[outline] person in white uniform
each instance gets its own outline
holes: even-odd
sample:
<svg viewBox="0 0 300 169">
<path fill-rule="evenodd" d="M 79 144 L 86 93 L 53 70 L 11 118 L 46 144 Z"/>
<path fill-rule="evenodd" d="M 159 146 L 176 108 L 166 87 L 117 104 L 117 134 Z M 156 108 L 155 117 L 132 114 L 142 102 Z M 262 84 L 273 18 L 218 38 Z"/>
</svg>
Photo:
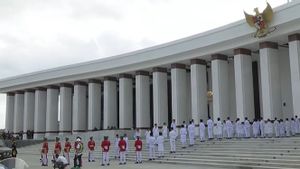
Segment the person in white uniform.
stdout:
<svg viewBox="0 0 300 169">
<path fill-rule="evenodd" d="M 214 124 L 213 120 L 209 117 L 207 121 L 208 136 L 209 141 L 210 140 L 214 138 L 213 134 L 213 130 Z"/>
<path fill-rule="evenodd" d="M 265 136 L 265 131 L 264 127 L 265 123 L 263 119 L 262 117 L 259 122 L 260 134 L 263 139 Z"/>
<path fill-rule="evenodd" d="M 164 156 L 164 137 L 162 133 L 163 132 L 159 132 L 159 136 L 157 137 L 156 141 L 158 148 L 158 158 L 163 158 Z"/>
<path fill-rule="evenodd" d="M 120 139 L 118 134 L 115 135 L 114 145 L 115 159 L 120 158 L 119 150 L 119 146 L 118 146 Z"/>
<path fill-rule="evenodd" d="M 171 124 L 170 127 L 172 129 L 176 131 L 174 132 L 177 132 L 176 121 L 177 120 L 173 119 Z"/>
<path fill-rule="evenodd" d="M 273 125 L 270 119 L 268 119 L 266 124 L 265 127 L 266 131 L 265 129 L 266 133 L 265 131 L 266 137 L 271 138 L 273 137 Z"/>
<path fill-rule="evenodd" d="M 202 119 L 200 119 L 199 128 L 199 130 L 200 142 L 204 142 L 206 138 L 205 139 L 206 135 L 205 137 L 206 133 L 206 129 L 205 124 L 204 124 Z"/>
<path fill-rule="evenodd" d="M 217 118 L 216 126 L 215 130 L 216 128 L 215 132 L 216 130 L 215 134 L 217 138 L 217 139 L 221 140 L 223 135 L 222 133 L 223 131 L 223 125 L 221 120 L 219 119 L 221 118 Z"/>
<path fill-rule="evenodd" d="M 155 122 L 153 129 L 152 128 L 153 135 L 156 139 L 159 135 L 159 129 L 156 123 Z"/>
<path fill-rule="evenodd" d="M 237 118 L 236 122 L 235 126 L 236 124 L 236 138 L 241 138 L 242 136 L 242 131 L 243 129 L 239 118 Z"/>
<path fill-rule="evenodd" d="M 259 127 L 259 123 L 256 118 L 255 120 L 254 118 L 252 126 L 253 133 L 253 137 L 256 138 L 258 137 L 260 131 Z"/>
<path fill-rule="evenodd" d="M 296 132 L 296 121 L 295 123 L 294 118 L 291 118 L 291 122 L 290 120 L 291 126 L 291 135 L 294 136 L 295 136 Z"/>
<path fill-rule="evenodd" d="M 280 127 L 279 122 L 275 116 L 274 122 L 274 126 L 275 136 L 276 138 L 280 137 Z"/>
<path fill-rule="evenodd" d="M 170 153 L 175 153 L 176 151 L 176 144 L 177 132 L 173 129 L 171 127 L 170 131 L 171 130 L 169 134 L 170 144 Z"/>
<path fill-rule="evenodd" d="M 165 139 L 168 138 L 168 128 L 165 122 L 163 123 L 162 132 L 163 136 Z"/>
<path fill-rule="evenodd" d="M 123 137 L 124 141 L 125 139 L 126 145 L 126 152 L 125 150 L 126 156 L 128 154 L 129 144 L 128 138 L 126 132 Z"/>
<path fill-rule="evenodd" d="M 245 133 L 244 137 L 246 138 L 250 138 L 250 135 L 251 125 L 247 117 L 245 117 L 244 124 L 244 133 Z"/>
<path fill-rule="evenodd" d="M 227 136 L 226 135 L 227 139 L 231 139 L 233 135 L 233 125 L 230 119 L 230 117 L 227 117 L 226 123 L 225 124 L 226 130 L 227 134 L 226 132 Z"/>
<path fill-rule="evenodd" d="M 151 133 L 150 129 L 147 129 L 146 133 L 145 131 L 146 145 L 147 149 L 149 149 L 149 143 L 150 133 Z"/>
<path fill-rule="evenodd" d="M 295 118 L 296 128 L 296 134 L 299 134 L 300 132 L 300 122 L 298 117 L 296 114 Z"/>
<path fill-rule="evenodd" d="M 184 126 L 183 124 L 180 129 L 180 139 L 182 146 L 182 148 L 186 148 L 186 141 L 187 131 L 185 127 Z"/>
<path fill-rule="evenodd" d="M 150 133 L 149 142 L 149 150 L 148 148 L 149 154 L 149 160 L 154 160 L 155 158 L 155 147 L 156 141 L 155 137 L 154 137 L 152 132 Z"/>
<path fill-rule="evenodd" d="M 285 137 L 285 125 L 283 119 L 280 119 L 279 125 L 280 127 L 280 137 Z"/>
<path fill-rule="evenodd" d="M 189 146 L 193 146 L 194 145 L 195 133 L 195 126 L 193 122 L 194 121 L 190 121 L 190 124 L 188 126 L 189 142 Z"/>
<path fill-rule="evenodd" d="M 291 133 L 290 134 L 291 130 L 291 126 L 290 122 L 288 118 L 286 118 L 285 125 L 285 131 L 286 137 L 290 137 Z"/>
</svg>

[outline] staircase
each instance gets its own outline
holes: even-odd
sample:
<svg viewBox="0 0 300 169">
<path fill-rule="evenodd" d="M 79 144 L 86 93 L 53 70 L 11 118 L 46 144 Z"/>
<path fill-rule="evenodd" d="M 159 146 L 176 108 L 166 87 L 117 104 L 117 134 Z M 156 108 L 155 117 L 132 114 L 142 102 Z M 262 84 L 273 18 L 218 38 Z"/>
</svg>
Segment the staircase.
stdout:
<svg viewBox="0 0 300 169">
<path fill-rule="evenodd" d="M 153 163 L 176 164 L 189 165 L 206 166 L 220 168 L 242 168 L 246 169 L 254 168 L 275 169 L 279 169 L 283 168 L 288 169 L 300 169 L 300 137 L 292 137 L 288 138 L 272 138 L 244 139 L 240 140 L 234 139 L 228 140 L 224 139 L 220 141 L 216 140 L 204 142 L 202 143 L 197 140 L 195 146 L 182 149 L 179 142 L 176 143 L 177 149 L 176 154 L 169 154 L 170 146 L 168 140 L 165 143 L 165 157 L 161 159 L 157 159 L 150 162 Z M 34 145 L 21 148 L 18 151 L 21 156 L 26 154 L 37 155 L 37 159 L 40 154 L 39 150 L 41 145 Z M 133 146 L 134 141 L 131 139 L 127 159 L 131 161 L 135 161 L 135 154 Z M 100 148 L 100 141 L 96 141 L 97 148 L 95 152 L 95 156 L 97 161 L 102 158 Z M 143 156 L 144 162 L 147 161 L 148 154 L 144 144 Z M 54 142 L 50 142 L 49 145 L 49 152 L 53 152 Z M 110 152 L 111 160 L 114 160 L 113 144 Z M 87 157 L 86 142 L 85 145 L 84 159 Z M 71 158 L 75 154 L 71 151 Z"/>
</svg>

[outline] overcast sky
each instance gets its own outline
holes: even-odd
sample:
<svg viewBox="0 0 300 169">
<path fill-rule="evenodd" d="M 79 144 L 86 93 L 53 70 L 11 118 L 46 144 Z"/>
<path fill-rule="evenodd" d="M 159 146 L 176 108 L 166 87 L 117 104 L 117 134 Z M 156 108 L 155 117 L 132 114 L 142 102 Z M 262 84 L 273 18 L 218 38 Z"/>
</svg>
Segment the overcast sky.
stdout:
<svg viewBox="0 0 300 169">
<path fill-rule="evenodd" d="M 161 0 L 41 0 L 0 0 L 0 79 L 7 77 L 54 67 L 97 59 L 102 58 L 151 46 L 174 40 L 209 30 L 238 20 L 243 19 L 243 10 L 252 13 L 254 7 L 258 7 L 262 11 L 266 7 L 265 0 Z M 5 95 L 0 94 L 0 128 L 4 128 L 5 120 Z M 287 2 L 287 0 L 267 0 L 273 8 Z"/>
</svg>

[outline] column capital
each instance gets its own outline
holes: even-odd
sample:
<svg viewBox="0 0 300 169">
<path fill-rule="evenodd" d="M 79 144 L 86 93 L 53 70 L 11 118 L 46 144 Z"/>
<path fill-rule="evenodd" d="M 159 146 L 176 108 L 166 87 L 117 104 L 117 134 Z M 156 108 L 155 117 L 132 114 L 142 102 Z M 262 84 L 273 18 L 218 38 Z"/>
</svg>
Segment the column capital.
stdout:
<svg viewBox="0 0 300 169">
<path fill-rule="evenodd" d="M 206 65 L 206 61 L 202 59 L 191 59 L 191 65 L 195 64 Z"/>
<path fill-rule="evenodd" d="M 8 96 L 14 96 L 16 94 L 12 92 L 8 92 L 7 95 Z"/>
<path fill-rule="evenodd" d="M 25 89 L 25 92 L 31 92 L 32 93 L 36 91 L 33 89 Z"/>
<path fill-rule="evenodd" d="M 278 43 L 274 42 L 267 41 L 259 43 L 259 47 L 260 49 L 269 48 L 274 49 L 278 49 Z"/>
<path fill-rule="evenodd" d="M 149 72 L 148 71 L 144 71 L 140 70 L 142 71 L 136 71 L 136 75 L 138 75 L 149 76 Z"/>
<path fill-rule="evenodd" d="M 97 79 L 90 79 L 89 78 L 88 83 L 92 83 L 101 84 L 101 80 Z"/>
<path fill-rule="evenodd" d="M 174 69 L 175 68 L 182 69 L 186 69 L 186 65 L 185 64 L 177 63 L 173 63 L 172 65 L 171 63 L 171 68 Z"/>
<path fill-rule="evenodd" d="M 46 91 L 46 88 L 42 87 L 38 87 L 36 88 L 35 89 L 35 90 L 42 91 Z"/>
<path fill-rule="evenodd" d="M 49 85 L 45 87 L 47 87 L 47 89 L 59 89 L 59 86 L 53 85 Z"/>
<path fill-rule="evenodd" d="M 155 67 L 151 70 L 154 72 L 168 73 L 167 72 L 167 68 L 161 67 Z"/>
<path fill-rule="evenodd" d="M 75 85 L 87 86 L 87 83 L 82 81 L 75 81 L 74 84 Z"/>
<path fill-rule="evenodd" d="M 221 54 L 212 54 L 211 57 L 212 57 L 212 61 L 215 60 L 222 60 L 227 61 L 228 57 L 227 55 Z"/>
<path fill-rule="evenodd" d="M 288 40 L 289 42 L 294 41 L 300 41 L 300 35 L 298 32 L 297 34 L 293 34 L 288 36 Z"/>
<path fill-rule="evenodd" d="M 117 81 L 117 78 L 112 76 L 106 76 L 105 78 L 104 76 L 104 81 Z"/>
<path fill-rule="evenodd" d="M 132 79 L 132 75 L 130 74 L 122 73 L 124 74 L 119 74 L 119 80 L 121 78 L 125 78 Z"/>
<path fill-rule="evenodd" d="M 60 87 L 64 87 L 73 88 L 73 85 L 68 83 L 62 83 L 61 82 Z"/>
<path fill-rule="evenodd" d="M 24 91 L 16 91 L 15 94 L 24 94 Z"/>
<path fill-rule="evenodd" d="M 234 49 L 234 55 L 239 55 L 240 54 L 247 55 L 251 56 L 251 50 L 244 48 L 236 48 L 238 49 Z"/>
</svg>

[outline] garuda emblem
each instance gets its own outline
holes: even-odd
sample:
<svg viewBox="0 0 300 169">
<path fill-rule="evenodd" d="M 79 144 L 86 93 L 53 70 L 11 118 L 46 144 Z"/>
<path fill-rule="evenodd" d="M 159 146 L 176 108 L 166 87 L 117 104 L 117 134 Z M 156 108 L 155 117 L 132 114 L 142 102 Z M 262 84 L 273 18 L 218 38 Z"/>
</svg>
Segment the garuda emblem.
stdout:
<svg viewBox="0 0 300 169">
<path fill-rule="evenodd" d="M 255 15 L 253 15 L 247 14 L 244 10 L 245 17 L 247 22 L 251 27 L 255 27 L 257 30 L 255 34 L 255 37 L 261 38 L 264 37 L 271 32 L 268 27 L 268 24 L 272 21 L 273 15 L 273 11 L 268 2 L 267 5 L 267 6 L 261 14 L 258 9 L 259 8 L 254 8 Z"/>
</svg>

